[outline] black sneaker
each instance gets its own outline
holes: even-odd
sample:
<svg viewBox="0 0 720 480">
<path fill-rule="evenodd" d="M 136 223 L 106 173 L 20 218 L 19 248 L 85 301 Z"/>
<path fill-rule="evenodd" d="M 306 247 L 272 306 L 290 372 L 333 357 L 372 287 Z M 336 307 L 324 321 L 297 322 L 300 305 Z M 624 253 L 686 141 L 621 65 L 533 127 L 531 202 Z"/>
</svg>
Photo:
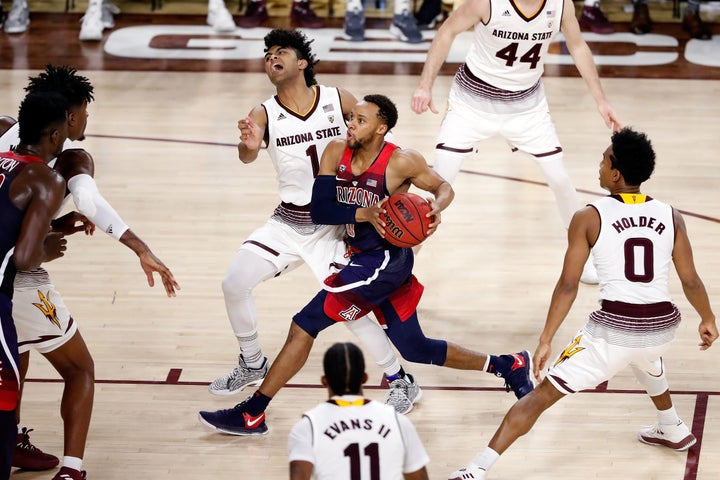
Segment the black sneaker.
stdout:
<svg viewBox="0 0 720 480">
<path fill-rule="evenodd" d="M 214 412 L 204 411 L 199 411 L 199 418 L 200 422 L 212 429 L 228 434 L 241 436 L 258 435 L 262 435 L 268 433 L 268 428 L 265 422 L 265 413 L 263 412 L 256 416 L 252 416 L 245 410 L 246 404 L 251 397 L 247 397 L 249 398 L 230 409 L 219 410 Z"/>
<path fill-rule="evenodd" d="M 502 356 L 512 358 L 513 362 L 511 365 L 508 361 L 508 366 L 502 369 L 498 369 L 492 373 L 497 376 L 505 379 L 506 392 L 513 391 L 517 398 L 519 399 L 531 392 L 534 388 L 534 382 L 532 376 L 532 362 L 531 357 L 528 351 L 521 352 Z"/>
</svg>

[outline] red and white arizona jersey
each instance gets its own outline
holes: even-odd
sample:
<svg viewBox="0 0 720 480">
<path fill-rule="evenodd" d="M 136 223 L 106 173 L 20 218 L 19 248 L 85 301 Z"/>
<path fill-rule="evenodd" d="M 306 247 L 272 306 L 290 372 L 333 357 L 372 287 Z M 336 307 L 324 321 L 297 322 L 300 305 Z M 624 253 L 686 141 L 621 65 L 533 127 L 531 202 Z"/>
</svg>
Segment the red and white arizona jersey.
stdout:
<svg viewBox="0 0 720 480">
<path fill-rule="evenodd" d="M 599 236 L 592 250 L 598 274 L 601 299 L 636 304 L 647 304 L 671 301 L 668 284 L 669 269 L 672 261 L 675 233 L 672 207 L 666 204 L 642 194 L 624 194 L 604 197 L 590 204 L 600 213 L 601 225 Z"/>
<path fill-rule="evenodd" d="M 318 172 L 321 155 L 331 139 L 345 138 L 347 130 L 338 89 L 317 85 L 315 89 L 316 93 L 314 104 L 307 114 L 302 115 L 281 104 L 277 96 L 273 96 L 262 104 L 266 111 L 268 120 L 268 151 L 277 173 L 279 195 L 282 201 L 300 206 L 310 204 L 314 179 Z"/>
<path fill-rule="evenodd" d="M 336 396 L 306 412 L 302 421 L 293 428 L 289 441 L 289 459 L 313 462 L 313 478 L 319 480 L 345 480 L 366 479 L 403 480 L 403 474 L 417 471 L 427 464 L 429 460 L 415 429 L 407 418 L 397 414 L 391 406 L 357 396 Z"/>
<path fill-rule="evenodd" d="M 473 41 L 465 61 L 472 73 L 486 83 L 505 90 L 514 91 L 525 90 L 537 83 L 543 73 L 546 54 L 553 38 L 560 30 L 563 8 L 563 0 L 543 0 L 536 12 L 521 12 L 513 0 L 490 0 L 490 19 L 487 24 L 479 23 L 475 26 Z"/>
</svg>

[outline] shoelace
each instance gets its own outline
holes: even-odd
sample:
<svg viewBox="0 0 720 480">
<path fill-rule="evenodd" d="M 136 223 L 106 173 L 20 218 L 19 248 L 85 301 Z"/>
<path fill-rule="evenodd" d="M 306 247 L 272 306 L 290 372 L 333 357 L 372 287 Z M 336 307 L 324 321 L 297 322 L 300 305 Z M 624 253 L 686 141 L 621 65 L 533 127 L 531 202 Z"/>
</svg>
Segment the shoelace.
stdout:
<svg viewBox="0 0 720 480">
<path fill-rule="evenodd" d="M 22 439 L 18 444 L 17 442 L 17 447 L 26 450 L 31 452 L 38 451 L 40 450 L 29 441 L 29 432 L 33 431 L 33 429 L 28 429 L 24 426 L 21 433 Z"/>
</svg>

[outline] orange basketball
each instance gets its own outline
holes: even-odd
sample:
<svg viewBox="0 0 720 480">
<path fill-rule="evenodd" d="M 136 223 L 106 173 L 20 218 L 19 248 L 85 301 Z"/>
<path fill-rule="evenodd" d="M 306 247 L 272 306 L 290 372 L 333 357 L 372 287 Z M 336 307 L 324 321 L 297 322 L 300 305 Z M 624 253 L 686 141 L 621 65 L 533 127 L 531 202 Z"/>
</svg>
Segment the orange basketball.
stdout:
<svg viewBox="0 0 720 480">
<path fill-rule="evenodd" d="M 425 216 L 431 209 L 427 201 L 418 195 L 407 192 L 392 194 L 384 205 L 386 212 L 384 216 L 385 225 L 385 239 L 393 245 L 401 247 L 412 247 L 421 243 L 427 238 L 427 231 L 433 218 Z"/>
</svg>

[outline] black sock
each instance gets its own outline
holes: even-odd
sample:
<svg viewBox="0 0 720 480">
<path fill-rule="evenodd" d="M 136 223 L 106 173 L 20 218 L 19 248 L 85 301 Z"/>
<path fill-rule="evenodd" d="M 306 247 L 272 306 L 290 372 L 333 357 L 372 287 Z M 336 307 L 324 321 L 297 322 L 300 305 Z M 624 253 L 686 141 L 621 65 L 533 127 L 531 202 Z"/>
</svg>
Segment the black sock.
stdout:
<svg viewBox="0 0 720 480">
<path fill-rule="evenodd" d="M 397 374 L 389 376 L 385 375 L 389 383 L 395 380 L 400 378 L 404 378 L 406 376 L 406 372 L 404 370 L 402 366 L 401 365 L 400 369 Z"/>
<path fill-rule="evenodd" d="M 504 355 L 498 356 L 494 355 L 490 355 L 490 359 L 488 367 L 487 372 L 502 378 L 502 374 L 501 372 L 509 370 L 512 366 L 514 362 L 514 358 L 509 355 Z"/>
<path fill-rule="evenodd" d="M 272 399 L 258 391 L 256 391 L 253 395 L 247 402 L 245 406 L 245 411 L 254 417 L 259 415 L 266 410 L 269 404 Z"/>
</svg>

